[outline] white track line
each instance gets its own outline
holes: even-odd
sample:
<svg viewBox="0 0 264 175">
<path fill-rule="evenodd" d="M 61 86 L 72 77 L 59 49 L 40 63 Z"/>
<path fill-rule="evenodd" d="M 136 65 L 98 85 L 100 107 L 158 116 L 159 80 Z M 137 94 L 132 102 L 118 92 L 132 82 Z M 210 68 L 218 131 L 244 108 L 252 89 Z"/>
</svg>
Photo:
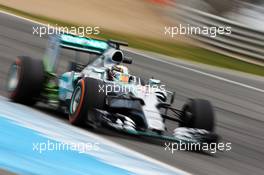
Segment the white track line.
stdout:
<svg viewBox="0 0 264 175">
<path fill-rule="evenodd" d="M 167 61 L 163 59 L 158 59 L 147 55 L 142 53 L 138 53 L 134 51 L 129 50 L 129 52 L 145 57 L 156 61 L 164 63 L 187 70 L 200 74 L 206 76 L 213 78 L 230 83 L 236 85 L 253 90 L 263 93 L 264 93 L 264 89 L 262 89 L 252 86 L 239 82 L 232 80 L 219 76 L 209 73 L 204 72 L 193 68 L 188 67 L 172 62 Z M 34 20 L 33 20 L 23 17 L 10 13 L 5 11 L 1 11 L 1 13 L 3 13 L 20 19 L 34 23 L 41 25 L 47 26 L 48 25 Z"/>
<path fill-rule="evenodd" d="M 15 17 L 26 21 L 30 21 L 29 22 L 41 25 L 48 26 L 45 24 L 35 20 L 31 20 L 31 19 L 16 15 L 12 13 L 11 13 L 1 10 L 0 12 L 4 14 L 8 14 L 7 15 Z"/>
<path fill-rule="evenodd" d="M 91 132 L 82 129 L 77 127 L 73 127 L 66 123 L 66 124 L 59 119 L 52 117 L 33 108 L 28 107 L 23 105 L 9 102 L 7 98 L 0 96 L 0 107 L 1 105 L 0 111 L 1 117 L 7 118 L 13 121 L 22 126 L 33 130 L 39 133 L 43 134 L 44 137 L 48 137 L 49 139 L 53 139 L 62 143 L 61 139 L 66 137 L 72 143 L 82 142 L 84 138 L 82 137 L 86 136 L 103 144 L 104 145 L 108 145 L 113 148 L 117 149 L 118 151 L 127 155 L 132 155 L 136 158 L 139 158 L 147 161 L 147 162 L 159 165 L 163 168 L 172 171 L 176 174 L 187 175 L 191 175 L 190 173 L 183 170 L 179 168 L 169 165 L 151 157 L 138 152 L 130 148 L 128 148 L 108 139 Z M 53 133 L 55 127 L 59 127 L 64 132 L 60 133 Z M 67 134 L 71 135 L 73 132 L 77 134 L 75 137 L 76 140 L 67 137 Z M 32 114 L 28 118 L 20 116 L 27 114 Z M 45 123 L 51 123 L 46 128 Z M 9 109 L 15 108 L 13 111 Z M 163 148 L 161 149 L 166 151 Z M 19 117 L 17 116 L 19 113 Z"/>
<path fill-rule="evenodd" d="M 178 64 L 174 62 L 170 62 L 163 59 L 158 59 L 147 55 L 142 53 L 134 52 L 136 51 L 126 50 L 134 54 L 136 54 L 153 60 L 164 63 L 175 66 L 176 67 L 191 71 L 199 74 L 207 76 L 213 78 L 223 81 L 240 86 L 246 88 L 260 92 L 264 93 L 264 89 L 262 89 L 255 87 L 242 83 L 235 81 L 219 76 L 209 73 L 204 72 L 193 68 L 188 67 Z"/>
</svg>

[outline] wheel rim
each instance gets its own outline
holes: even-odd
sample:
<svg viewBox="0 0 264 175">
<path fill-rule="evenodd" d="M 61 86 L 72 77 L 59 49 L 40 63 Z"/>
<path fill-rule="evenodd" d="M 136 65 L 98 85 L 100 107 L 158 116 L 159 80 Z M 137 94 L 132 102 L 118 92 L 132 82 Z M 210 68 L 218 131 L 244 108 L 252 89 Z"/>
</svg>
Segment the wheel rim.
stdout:
<svg viewBox="0 0 264 175">
<path fill-rule="evenodd" d="M 81 89 L 79 85 L 75 90 L 74 95 L 73 93 L 73 97 L 71 101 L 70 110 L 71 114 L 75 113 L 78 108 L 78 107 L 80 103 L 81 95 L 81 92 L 82 94 Z"/>
<path fill-rule="evenodd" d="M 190 119 L 192 116 L 193 115 L 189 108 L 187 108 L 185 112 L 185 116 L 190 120 Z"/>
<path fill-rule="evenodd" d="M 192 119 L 193 113 L 192 114 L 191 110 L 189 106 L 185 106 L 183 110 L 182 122 L 180 126 L 187 127 L 191 126 L 191 123 L 190 123 Z"/>
<path fill-rule="evenodd" d="M 8 91 L 13 91 L 17 88 L 19 80 L 19 69 L 20 69 L 18 65 L 14 64 L 15 65 L 12 65 L 8 76 L 8 80 L 7 87 Z"/>
</svg>

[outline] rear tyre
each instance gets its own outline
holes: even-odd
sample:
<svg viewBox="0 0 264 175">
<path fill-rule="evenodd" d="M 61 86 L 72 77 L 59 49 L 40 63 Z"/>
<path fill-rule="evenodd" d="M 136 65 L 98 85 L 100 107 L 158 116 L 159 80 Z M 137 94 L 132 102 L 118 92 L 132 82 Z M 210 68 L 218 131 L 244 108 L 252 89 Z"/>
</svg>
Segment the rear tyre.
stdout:
<svg viewBox="0 0 264 175">
<path fill-rule="evenodd" d="M 208 130 L 209 131 L 214 131 L 214 115 L 213 108 L 210 102 L 206 100 L 200 99 L 192 99 L 191 101 L 184 105 L 184 106 L 182 110 L 183 111 L 183 115 L 181 117 L 182 123 L 180 123 L 180 126 L 183 127 L 195 128 Z"/>
<path fill-rule="evenodd" d="M 11 100 L 15 102 L 24 104 L 28 105 L 32 105 L 36 103 L 37 99 L 40 95 L 44 80 L 44 69 L 42 61 L 40 60 L 33 59 L 29 57 L 23 56 L 19 56 L 16 60 L 11 66 L 9 72 L 7 80 L 7 89 L 8 95 Z"/>
<path fill-rule="evenodd" d="M 104 82 L 100 80 L 91 78 L 90 77 L 86 77 L 86 78 L 80 80 L 77 84 L 74 90 L 72 95 L 71 100 L 69 107 L 69 120 L 71 124 L 76 125 L 82 125 L 86 123 L 86 121 L 93 122 L 97 121 L 95 113 L 96 114 L 95 108 L 96 109 L 101 109 L 103 110 L 105 106 L 105 92 L 99 87 L 104 87 Z"/>
</svg>

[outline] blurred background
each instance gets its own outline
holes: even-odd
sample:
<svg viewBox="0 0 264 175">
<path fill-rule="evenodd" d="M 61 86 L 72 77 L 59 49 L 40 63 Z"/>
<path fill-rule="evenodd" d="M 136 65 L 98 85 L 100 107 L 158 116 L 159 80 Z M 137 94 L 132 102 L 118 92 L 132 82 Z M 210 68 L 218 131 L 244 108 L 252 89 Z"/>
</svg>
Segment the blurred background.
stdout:
<svg viewBox="0 0 264 175">
<path fill-rule="evenodd" d="M 170 56 L 202 63 L 260 75 L 264 75 L 263 67 L 264 63 L 264 0 L 163 0 L 106 0 L 102 1 L 92 0 L 47 0 L 43 1 L 29 0 L 0 0 L 2 9 L 20 14 L 20 15 L 36 19 L 49 24 L 67 26 L 96 26 L 100 27 L 100 33 L 99 37 L 108 39 L 110 38 L 128 41 L 131 47 L 163 54 Z M 231 27 L 232 35 L 217 35 L 217 37 L 210 37 L 207 35 L 178 35 L 171 37 L 165 34 L 165 27 L 172 26 L 178 26 L 179 24 L 200 27 Z"/>
<path fill-rule="evenodd" d="M 264 17 L 264 0 L 220 0 L 222 1 L 214 0 L 173 0 L 164 2 L 170 6 L 164 12 L 165 16 L 173 22 L 179 21 L 182 23 L 189 24 L 192 26 L 196 26 L 201 27 L 206 26 L 210 27 L 214 26 L 218 27 L 223 26 L 228 26 L 232 27 L 232 34 L 227 36 L 225 35 L 219 35 L 214 38 L 202 35 L 203 36 L 191 35 L 190 37 L 204 44 L 204 47 L 211 50 L 243 60 L 262 65 L 264 57 Z"/>
</svg>

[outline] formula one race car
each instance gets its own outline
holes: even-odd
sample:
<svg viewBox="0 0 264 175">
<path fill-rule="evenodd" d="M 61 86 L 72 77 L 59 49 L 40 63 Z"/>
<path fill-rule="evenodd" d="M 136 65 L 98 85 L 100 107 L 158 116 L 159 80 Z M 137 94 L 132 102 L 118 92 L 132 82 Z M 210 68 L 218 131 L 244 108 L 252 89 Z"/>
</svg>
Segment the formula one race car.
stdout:
<svg viewBox="0 0 264 175">
<path fill-rule="evenodd" d="M 99 128 L 105 126 L 136 135 L 140 135 L 173 141 L 198 142 L 198 143 L 205 142 L 209 143 L 213 142 L 217 142 L 217 136 L 214 132 L 214 113 L 211 104 L 207 100 L 199 99 L 192 99 L 183 106 L 182 111 L 171 107 L 174 100 L 174 93 L 166 90 L 159 80 L 151 78 L 145 83 L 138 77 L 131 75 L 127 67 L 122 64 L 132 64 L 132 59 L 125 57 L 119 45 L 127 46 L 127 43 L 112 40 L 106 41 L 77 36 L 69 34 L 50 36 L 47 49 L 43 59 L 34 59 L 24 56 L 19 56 L 11 66 L 7 83 L 7 90 L 12 101 L 28 105 L 33 105 L 38 101 L 43 102 L 66 112 L 69 118 L 69 122 L 74 125 L 80 125 L 87 124 L 95 128 Z M 97 55 L 93 62 L 88 64 L 82 64 L 77 61 L 70 63 L 70 71 L 64 73 L 58 76 L 56 73 L 58 62 L 59 48 L 71 49 L 77 52 L 83 52 Z M 171 135 L 166 134 L 167 129 L 165 125 L 166 120 L 176 121 L 180 124 Z"/>
</svg>

